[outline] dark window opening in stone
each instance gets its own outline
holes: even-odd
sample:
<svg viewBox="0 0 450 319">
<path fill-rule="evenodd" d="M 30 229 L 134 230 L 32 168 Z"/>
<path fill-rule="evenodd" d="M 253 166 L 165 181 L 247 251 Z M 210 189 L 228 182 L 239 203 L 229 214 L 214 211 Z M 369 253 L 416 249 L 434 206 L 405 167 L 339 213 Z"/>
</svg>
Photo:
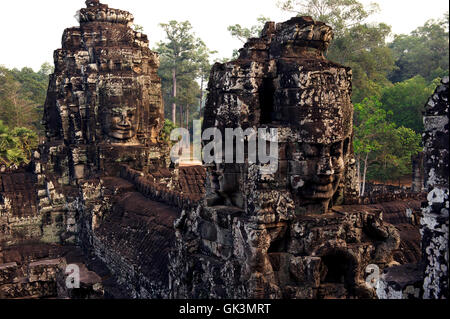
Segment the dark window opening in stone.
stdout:
<svg viewBox="0 0 450 319">
<path fill-rule="evenodd" d="M 53 168 L 55 173 L 58 174 L 62 174 L 63 170 L 61 164 L 60 158 L 56 156 L 51 156 L 51 162 L 55 163 L 54 164 L 54 168 Z"/>
<path fill-rule="evenodd" d="M 330 283 L 345 284 L 346 287 L 352 287 L 354 283 L 354 270 L 353 272 L 354 265 L 353 261 L 347 256 L 343 252 L 337 251 L 322 257 L 322 262 L 324 265 L 324 271 L 326 274 L 322 281 L 325 283 Z"/>
<path fill-rule="evenodd" d="M 50 213 L 45 213 L 42 219 L 43 226 L 44 225 L 50 225 L 52 224 L 52 220 L 51 215 Z"/>
<path fill-rule="evenodd" d="M 275 88 L 272 79 L 264 79 L 259 91 L 260 105 L 260 110 L 261 114 L 260 121 L 261 124 L 267 124 L 272 122 L 274 118 L 274 98 Z"/>
<path fill-rule="evenodd" d="M 330 156 L 333 158 L 338 158 L 345 154 L 345 152 L 343 146 L 344 143 L 340 142 L 337 142 L 332 145 L 329 152 L 330 152 Z"/>
<path fill-rule="evenodd" d="M 70 178 L 73 179 L 75 176 L 74 167 L 74 163 L 73 158 L 71 154 L 69 154 L 68 159 L 68 167 L 69 165 L 68 169 Z"/>
<path fill-rule="evenodd" d="M 268 253 L 285 252 L 286 250 L 286 237 L 284 236 L 282 237 L 277 239 L 273 241 L 272 242 L 268 250 Z"/>
</svg>

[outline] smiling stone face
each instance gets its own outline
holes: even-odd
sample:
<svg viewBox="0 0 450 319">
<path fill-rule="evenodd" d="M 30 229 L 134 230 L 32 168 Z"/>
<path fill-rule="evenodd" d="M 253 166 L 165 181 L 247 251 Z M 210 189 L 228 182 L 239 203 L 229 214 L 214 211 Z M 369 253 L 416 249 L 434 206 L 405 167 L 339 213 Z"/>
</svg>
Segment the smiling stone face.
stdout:
<svg viewBox="0 0 450 319">
<path fill-rule="evenodd" d="M 137 128 L 137 123 L 136 108 L 125 106 L 119 105 L 121 106 L 114 107 L 110 112 L 106 112 L 105 127 L 106 128 L 105 133 L 109 136 L 118 140 L 123 141 L 128 141 L 136 136 Z"/>
<path fill-rule="evenodd" d="M 330 202 L 337 190 L 345 172 L 345 159 L 348 153 L 349 141 L 349 137 L 348 139 L 335 142 L 331 144 L 298 143 L 293 151 L 294 159 L 289 163 L 290 171 L 290 181 L 294 196 L 304 204 L 317 204 L 320 211 L 327 211 Z"/>
<path fill-rule="evenodd" d="M 101 94 L 101 103 L 100 107 L 101 111 L 102 125 L 103 133 L 114 143 L 138 143 L 137 137 L 138 127 L 138 102 L 133 92 L 124 90 L 117 90 L 115 91 Z"/>
</svg>

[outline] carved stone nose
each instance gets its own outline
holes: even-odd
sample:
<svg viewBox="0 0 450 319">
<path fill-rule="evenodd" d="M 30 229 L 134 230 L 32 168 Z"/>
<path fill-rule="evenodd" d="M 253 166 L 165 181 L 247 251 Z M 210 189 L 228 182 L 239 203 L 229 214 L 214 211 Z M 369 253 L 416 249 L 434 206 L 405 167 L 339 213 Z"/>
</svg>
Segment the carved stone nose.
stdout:
<svg viewBox="0 0 450 319">
<path fill-rule="evenodd" d="M 124 126 L 129 126 L 130 124 L 129 119 L 128 121 L 128 117 L 126 113 L 123 113 L 121 116 L 121 120 L 119 124 L 119 125 Z"/>
</svg>

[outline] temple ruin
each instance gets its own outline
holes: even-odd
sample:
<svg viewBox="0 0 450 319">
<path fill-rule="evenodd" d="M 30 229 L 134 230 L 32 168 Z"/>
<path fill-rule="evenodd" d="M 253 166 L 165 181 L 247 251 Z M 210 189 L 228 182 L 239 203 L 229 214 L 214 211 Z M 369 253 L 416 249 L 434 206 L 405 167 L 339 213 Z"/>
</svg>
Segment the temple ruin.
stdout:
<svg viewBox="0 0 450 319">
<path fill-rule="evenodd" d="M 449 258 L 448 236 L 449 232 L 449 117 L 449 78 L 445 77 L 430 99 L 427 104 L 424 118 L 425 132 L 423 139 L 425 151 L 425 171 L 427 172 L 426 185 L 429 192 L 422 212 L 421 227 L 424 268 L 424 298 L 428 299 L 432 298 L 439 299 L 449 297 L 449 278 L 448 274 Z"/>
<path fill-rule="evenodd" d="M 365 198 L 359 198 L 353 146 L 352 70 L 328 60 L 323 56 L 334 36 L 330 27 L 309 17 L 297 17 L 283 23 L 267 22 L 260 38 L 248 39 L 237 60 L 215 64 L 211 72 L 203 128 L 260 129 L 257 136 L 268 143 L 274 138 L 269 129 L 277 129 L 278 159 L 275 172 L 263 170 L 265 163 L 249 161 L 248 138 L 242 142 L 246 145 L 245 160 L 242 164 L 216 163 L 200 166 L 182 166 L 171 163 L 169 145 L 161 139 L 163 108 L 158 54 L 150 50 L 147 36 L 132 29 L 133 14 L 110 7 L 95 0 L 89 0 L 77 14 L 80 25 L 63 31 L 62 48 L 54 52 L 55 70 L 50 79 L 44 111 L 46 138 L 27 167 L 0 172 L 0 298 L 283 298 L 287 299 L 382 298 L 392 292 L 396 267 L 406 267 L 416 274 L 412 296 L 440 298 L 445 289 L 445 273 L 435 270 L 437 265 L 449 265 L 442 240 L 448 237 L 448 138 L 448 78 L 427 106 L 424 162 L 429 204 L 422 209 L 423 194 L 420 179 L 414 192 L 387 186 L 373 185 Z M 372 266 L 394 278 L 381 288 L 367 284 Z M 81 288 L 73 289 L 66 286 L 67 267 L 74 265 L 80 269 Z M 439 290 L 430 286 L 430 280 L 439 281 Z M 423 242 L 425 268 L 420 268 Z"/>
<path fill-rule="evenodd" d="M 350 100 L 352 90 L 350 69 L 326 60 L 323 54 L 333 37 L 331 28 L 308 17 L 299 17 L 280 24 L 267 23 L 260 38 L 250 40 L 241 51 L 238 60 L 223 64 L 217 64 L 213 67 L 205 111 L 204 128 L 215 126 L 223 131 L 227 128 L 277 128 L 279 137 L 278 170 L 273 174 L 261 174 L 259 163 L 210 165 L 207 170 L 207 195 L 205 204 L 183 213 L 177 224 L 178 254 L 172 261 L 175 296 L 186 298 L 303 298 L 374 298 L 374 292 L 367 288 L 364 281 L 365 267 L 371 263 L 383 268 L 393 262 L 393 253 L 400 246 L 400 236 L 395 227 L 384 222 L 381 215 L 369 213 L 364 207 L 348 207 L 339 205 L 354 202 L 358 194 L 352 145 L 353 107 Z M 182 272 L 190 275 L 180 278 L 174 275 Z"/>
<path fill-rule="evenodd" d="M 416 261 L 386 269 L 380 280 L 380 284 L 377 291 L 380 298 L 389 299 L 448 299 L 448 227 L 449 220 L 448 213 L 449 201 L 448 197 L 449 187 L 449 152 L 448 148 L 449 142 L 449 104 L 448 100 L 449 86 L 449 78 L 445 76 L 425 106 L 424 119 L 425 131 L 423 135 L 424 152 L 420 156 L 424 162 L 425 184 L 428 193 L 422 204 L 420 219 L 421 247 L 422 257 Z"/>
</svg>

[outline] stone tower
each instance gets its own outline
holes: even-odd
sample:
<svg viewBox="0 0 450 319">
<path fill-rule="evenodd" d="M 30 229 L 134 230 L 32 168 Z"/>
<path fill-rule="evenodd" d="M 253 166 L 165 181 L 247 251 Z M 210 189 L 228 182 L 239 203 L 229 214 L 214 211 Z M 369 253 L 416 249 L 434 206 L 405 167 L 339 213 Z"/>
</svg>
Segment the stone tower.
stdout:
<svg viewBox="0 0 450 319">
<path fill-rule="evenodd" d="M 425 105 L 424 121 L 425 131 L 423 135 L 425 169 L 426 173 L 426 186 L 428 191 L 427 202 L 423 203 L 421 226 L 423 259 L 424 265 L 424 299 L 447 299 L 449 295 L 449 278 L 448 274 L 449 260 L 449 248 L 448 244 L 449 236 L 449 100 L 449 77 L 446 76 Z"/>
<path fill-rule="evenodd" d="M 238 60 L 214 66 L 211 73 L 208 98 L 205 109 L 203 130 L 216 126 L 225 137 L 227 128 L 275 129 L 278 133 L 278 166 L 275 173 L 261 170 L 262 162 L 249 162 L 247 153 L 243 164 L 210 164 L 207 170 L 207 195 L 204 204 L 191 211 L 184 211 L 177 223 L 177 249 L 172 260 L 171 270 L 173 293 L 175 297 L 208 298 L 369 298 L 374 297 L 375 291 L 364 282 L 366 268 L 370 263 L 382 268 L 392 261 L 392 251 L 398 248 L 400 239 L 394 226 L 383 223 L 380 215 L 369 213 L 363 208 L 350 209 L 336 205 L 352 201 L 357 194 L 352 143 L 353 108 L 351 102 L 351 69 L 329 61 L 323 55 L 333 37 L 331 28 L 308 17 L 297 17 L 283 23 L 267 23 L 260 38 L 250 39 L 241 51 Z M 269 143 L 274 135 L 258 132 L 265 145 Z"/>
<path fill-rule="evenodd" d="M 108 174 L 114 174 L 117 169 L 116 163 L 129 163 L 137 168 L 145 170 L 152 166 L 161 164 L 160 158 L 165 146 L 157 140 L 163 124 L 163 108 L 160 79 L 157 74 L 159 63 L 158 55 L 149 49 L 147 36 L 132 29 L 134 16 L 128 12 L 116 9 L 112 9 L 98 1 L 86 1 L 87 7 L 77 13 L 80 26 L 65 30 L 62 39 L 62 48 L 54 52 L 55 72 L 51 76 L 44 112 L 44 122 L 47 140 L 43 154 L 48 154 L 48 163 L 51 169 L 63 177 L 61 181 L 66 184 L 72 181 L 89 177 L 99 171 L 104 171 Z"/>
<path fill-rule="evenodd" d="M 269 206 L 276 211 L 273 201 L 280 202 L 271 193 L 283 194 L 283 203 L 278 208 L 294 205 L 310 212 L 324 213 L 330 209 L 333 203 L 343 203 L 344 195 L 349 199 L 356 194 L 355 171 L 352 144 L 353 107 L 351 103 L 351 69 L 326 60 L 323 55 L 333 37 L 330 27 L 303 16 L 278 24 L 267 24 L 261 38 L 250 40 L 240 52 L 239 59 L 222 65 L 216 64 L 213 69 L 205 112 L 204 129 L 217 126 L 225 137 L 225 128 L 240 128 L 244 129 L 273 128 L 278 129 L 279 155 L 279 170 L 274 176 L 248 174 L 245 165 L 219 165 L 208 169 L 210 178 L 209 199 L 212 203 L 228 203 L 249 211 L 270 211 Z M 254 165 L 249 165 L 249 172 L 254 171 Z"/>
<path fill-rule="evenodd" d="M 0 173 L 0 298 L 82 296 L 127 298 L 165 298 L 168 294 L 168 251 L 173 243 L 173 222 L 178 215 L 177 208 L 147 199 L 151 189 L 165 190 L 171 195 L 177 185 L 172 179 L 172 172 L 165 168 L 166 164 L 167 145 L 158 139 L 163 122 L 163 109 L 160 79 L 157 74 L 159 63 L 158 55 L 149 50 L 147 36 L 132 29 L 133 17 L 129 12 L 111 8 L 94 0 L 89 0 L 77 14 L 80 26 L 64 30 L 62 48 L 55 51 L 55 72 L 51 75 L 44 112 L 46 137 L 29 166 L 20 171 Z M 81 289 L 70 290 L 65 284 L 67 264 L 75 264 L 80 268 Z M 127 179 L 127 171 L 134 172 L 134 178 Z M 169 190 L 166 184 L 175 185 Z M 141 183 L 133 183 L 139 178 Z"/>
<path fill-rule="evenodd" d="M 46 242 L 78 242 L 82 234 L 80 221 L 82 208 L 80 202 L 86 204 L 87 198 L 82 188 L 98 183 L 103 178 L 118 177 L 124 166 L 138 170 L 143 174 L 150 174 L 166 168 L 168 159 L 168 145 L 160 140 L 159 134 L 163 124 L 163 108 L 161 88 L 161 81 L 157 74 L 159 65 L 159 55 L 149 49 L 147 36 L 132 29 L 134 16 L 128 12 L 111 8 L 97 1 L 86 1 L 87 6 L 76 13 L 81 26 L 65 29 L 62 38 L 62 48 L 54 52 L 55 71 L 50 77 L 43 119 L 47 138 L 36 153 L 32 164 L 37 181 L 36 185 L 39 198 L 38 210 L 44 221 L 43 231 Z"/>
</svg>

